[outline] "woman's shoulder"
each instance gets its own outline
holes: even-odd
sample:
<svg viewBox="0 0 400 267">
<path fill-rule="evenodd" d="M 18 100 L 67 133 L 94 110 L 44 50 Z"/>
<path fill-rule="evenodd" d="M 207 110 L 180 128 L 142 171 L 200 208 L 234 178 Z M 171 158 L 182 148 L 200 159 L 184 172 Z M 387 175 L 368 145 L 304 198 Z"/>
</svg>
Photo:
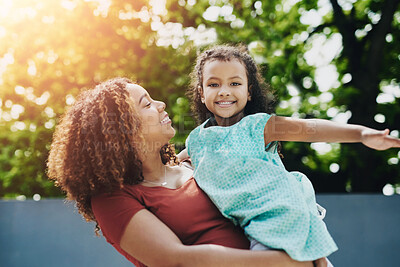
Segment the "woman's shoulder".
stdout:
<svg viewBox="0 0 400 267">
<path fill-rule="evenodd" d="M 95 211 L 96 207 L 102 207 L 105 205 L 109 206 L 110 205 L 119 205 L 119 202 L 127 202 L 126 199 L 138 201 L 140 198 L 141 193 L 142 195 L 141 189 L 139 185 L 132 185 L 124 184 L 123 187 L 114 189 L 109 192 L 105 192 L 94 196 L 91 199 L 91 201 L 92 207 Z"/>
<path fill-rule="evenodd" d="M 94 215 L 103 233 L 109 241 L 114 244 L 118 244 L 125 228 L 134 214 L 141 210 L 146 208 L 142 201 L 140 199 L 140 193 L 136 187 L 137 186 L 127 185 L 122 188 L 119 188 L 108 193 L 103 193 L 92 197 L 91 204 Z"/>
</svg>

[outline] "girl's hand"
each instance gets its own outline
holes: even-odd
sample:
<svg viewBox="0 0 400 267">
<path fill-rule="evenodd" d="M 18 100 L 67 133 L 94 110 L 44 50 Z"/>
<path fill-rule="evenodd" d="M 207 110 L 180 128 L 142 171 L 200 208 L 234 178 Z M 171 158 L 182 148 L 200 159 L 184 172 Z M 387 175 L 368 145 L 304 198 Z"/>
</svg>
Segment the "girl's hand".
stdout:
<svg viewBox="0 0 400 267">
<path fill-rule="evenodd" d="M 321 259 L 316 260 L 313 262 L 315 267 L 327 267 L 327 260 L 324 256 L 324 258 L 319 258 Z"/>
<path fill-rule="evenodd" d="M 373 149 L 380 150 L 384 150 L 395 147 L 400 147 L 400 139 L 389 135 L 389 129 L 386 129 L 382 131 L 380 131 L 372 129 L 366 129 L 362 131 L 361 136 L 361 141 L 364 145 Z"/>
</svg>

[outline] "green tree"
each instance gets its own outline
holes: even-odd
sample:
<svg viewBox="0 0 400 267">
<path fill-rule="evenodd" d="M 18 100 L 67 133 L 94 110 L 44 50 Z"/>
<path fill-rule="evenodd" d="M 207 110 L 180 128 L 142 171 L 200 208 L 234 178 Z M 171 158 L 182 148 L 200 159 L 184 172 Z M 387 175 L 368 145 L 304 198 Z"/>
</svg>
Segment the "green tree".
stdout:
<svg viewBox="0 0 400 267">
<path fill-rule="evenodd" d="M 307 118 L 312 117 L 331 119 L 336 116 L 352 115 L 347 122 L 360 124 L 379 129 L 400 129 L 399 85 L 400 65 L 399 45 L 400 29 L 400 8 L 398 0 L 371 1 L 338 1 L 332 0 L 321 6 L 322 1 L 216 1 L 197 1 L 196 6 L 182 5 L 183 1 L 169 1 L 171 10 L 174 10 L 175 19 L 185 18 L 184 25 L 193 27 L 201 23 L 216 30 L 219 43 L 240 42 L 248 44 L 252 53 L 264 67 L 264 77 L 272 84 L 281 105 L 277 106 L 277 113 Z M 380 192 L 385 184 L 399 184 L 400 174 L 398 170 L 398 155 L 395 149 L 383 152 L 373 151 L 359 144 L 332 145 L 327 153 L 317 152 L 307 144 L 295 144 L 289 143 L 284 146 L 285 163 L 288 169 L 300 170 L 309 175 L 318 191 L 342 192 L 346 190 L 354 192 Z M 320 56 L 329 58 L 325 64 L 335 70 L 329 75 L 338 75 L 336 81 L 327 88 L 322 88 L 317 84 L 318 72 L 323 68 L 306 57 L 319 42 L 329 43 L 337 39 L 341 40 L 341 49 L 333 55 L 328 55 L 333 52 L 325 49 Z M 340 169 L 336 174 L 329 171 L 331 165 L 334 173 L 339 165 Z"/>
<path fill-rule="evenodd" d="M 115 76 L 125 76 L 137 81 L 146 87 L 156 99 L 165 99 L 168 104 L 177 102 L 178 97 L 183 95 L 187 81 L 182 73 L 186 71 L 193 60 L 195 53 L 177 53 L 174 48 L 157 46 L 155 41 L 156 33 L 152 31 L 150 21 L 145 17 L 150 16 L 155 17 L 152 6 L 138 1 L 131 3 L 116 0 L 112 6 L 104 6 L 101 1 L 51 1 L 18 0 L 4 3 L 0 15 L 0 142 L 0 196 L 10 197 L 21 194 L 31 196 L 36 193 L 46 196 L 60 195 L 60 191 L 47 180 L 45 172 L 45 164 L 52 135 L 57 119 L 72 102 L 81 90 L 93 87 L 96 83 Z M 179 104 L 175 107 L 179 113 Z"/>
<path fill-rule="evenodd" d="M 0 196 L 31 195 L 38 193 L 47 197 L 61 194 L 46 178 L 45 165 L 52 133 L 59 117 L 82 89 L 93 87 L 98 82 L 116 76 L 126 76 L 138 81 L 156 98 L 165 100 L 179 134 L 173 139 L 179 150 L 184 144 L 185 137 L 195 125 L 190 116 L 188 100 L 184 96 L 189 80 L 188 75 L 194 63 L 197 51 L 212 43 L 246 43 L 256 60 L 262 66 L 265 79 L 272 85 L 278 97 L 276 105 L 278 114 L 333 119 L 352 117 L 347 121 L 377 128 L 399 129 L 400 118 L 399 91 L 399 55 L 400 21 L 399 0 L 325 1 L 278 1 L 166 0 L 165 9 L 162 1 L 130 1 L 114 0 L 109 5 L 107 1 L 52 1 L 16 0 L 2 3 L 0 16 Z M 283 150 L 287 169 L 303 171 L 311 178 L 318 192 L 380 192 L 385 184 L 400 184 L 397 150 L 376 152 L 357 144 L 327 145 L 318 150 L 314 144 L 286 143 Z M 314 54 L 325 60 L 323 64 L 315 60 Z M 326 76 L 322 75 L 325 70 L 330 70 Z"/>
</svg>

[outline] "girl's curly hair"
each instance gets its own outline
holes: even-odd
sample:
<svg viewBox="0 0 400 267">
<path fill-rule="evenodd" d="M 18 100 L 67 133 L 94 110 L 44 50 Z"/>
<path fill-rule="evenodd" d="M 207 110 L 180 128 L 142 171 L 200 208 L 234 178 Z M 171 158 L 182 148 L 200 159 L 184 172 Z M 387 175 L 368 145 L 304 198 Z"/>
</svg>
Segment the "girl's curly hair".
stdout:
<svg viewBox="0 0 400 267">
<path fill-rule="evenodd" d="M 244 116 L 260 112 L 273 113 L 273 105 L 274 97 L 268 84 L 264 81 L 259 68 L 251 56 L 250 56 L 246 47 L 242 45 L 233 46 L 223 45 L 219 45 L 210 48 L 199 55 L 195 66 L 191 74 L 191 83 L 187 95 L 191 101 L 191 109 L 199 124 L 203 122 L 214 115 L 206 108 L 205 104 L 201 102 L 201 95 L 200 90 L 203 86 L 203 73 L 205 62 L 218 60 L 223 61 L 239 60 L 244 66 L 246 70 L 248 81 L 248 86 L 251 97 L 251 100 L 247 102 L 244 111 Z"/>
<path fill-rule="evenodd" d="M 135 110 L 135 106 L 126 88 L 127 84 L 134 83 L 130 80 L 125 78 L 114 78 L 98 85 L 93 89 L 82 92 L 75 103 L 64 114 L 55 130 L 47 164 L 49 178 L 55 180 L 55 184 L 67 193 L 67 198 L 75 201 L 79 211 L 87 221 L 96 221 L 91 206 L 91 198 L 97 194 L 109 192 L 122 187 L 126 184 L 133 185 L 143 181 L 142 164 L 138 156 L 144 152 L 141 120 Z M 167 143 L 160 151 L 163 163 L 172 162 L 176 163 L 176 158 L 173 146 Z M 99 229 L 96 224 L 96 233 Z"/>
</svg>

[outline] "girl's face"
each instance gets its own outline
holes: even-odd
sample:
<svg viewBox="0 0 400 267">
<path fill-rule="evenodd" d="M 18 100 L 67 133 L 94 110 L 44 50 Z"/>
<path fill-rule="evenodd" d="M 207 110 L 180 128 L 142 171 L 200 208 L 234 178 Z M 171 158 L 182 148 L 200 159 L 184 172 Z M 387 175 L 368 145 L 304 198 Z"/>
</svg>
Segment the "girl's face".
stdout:
<svg viewBox="0 0 400 267">
<path fill-rule="evenodd" d="M 175 130 L 171 125 L 171 121 L 168 115 L 165 111 L 165 103 L 158 101 L 153 100 L 148 93 L 144 88 L 136 84 L 127 84 L 126 88 L 129 92 L 134 103 L 138 114 L 142 121 L 142 127 L 143 131 L 142 133 L 146 141 L 146 142 L 150 143 L 152 148 L 157 149 L 162 146 L 166 144 L 175 134 Z"/>
<path fill-rule="evenodd" d="M 201 93 L 202 98 L 201 99 L 209 111 L 213 113 L 219 126 L 229 126 L 234 124 L 244 117 L 244 109 L 249 99 L 250 101 L 250 94 L 248 88 L 248 81 L 245 67 L 238 59 L 233 59 L 229 61 L 220 61 L 218 60 L 208 61 L 204 64 L 203 71 L 203 81 Z"/>
</svg>

